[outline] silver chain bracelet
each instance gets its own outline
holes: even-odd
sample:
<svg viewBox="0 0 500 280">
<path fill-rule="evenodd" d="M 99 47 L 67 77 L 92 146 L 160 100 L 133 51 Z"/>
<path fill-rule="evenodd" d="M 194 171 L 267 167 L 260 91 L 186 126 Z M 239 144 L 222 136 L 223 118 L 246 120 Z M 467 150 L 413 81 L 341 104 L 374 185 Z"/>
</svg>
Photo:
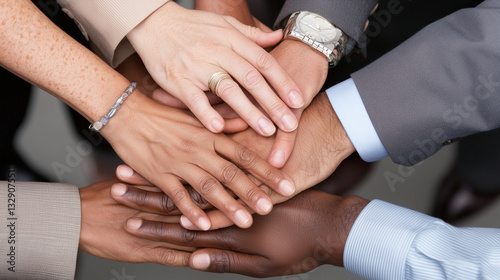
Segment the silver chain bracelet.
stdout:
<svg viewBox="0 0 500 280">
<path fill-rule="evenodd" d="M 118 99 L 113 106 L 106 115 L 101 118 L 101 120 L 95 122 L 91 124 L 90 123 L 89 130 L 94 131 L 98 132 L 99 131 L 106 126 L 109 121 L 109 119 L 113 117 L 124 102 L 131 93 L 136 89 L 137 83 L 135 82 L 131 82 L 131 83 L 126 89 L 124 93 Z"/>
</svg>

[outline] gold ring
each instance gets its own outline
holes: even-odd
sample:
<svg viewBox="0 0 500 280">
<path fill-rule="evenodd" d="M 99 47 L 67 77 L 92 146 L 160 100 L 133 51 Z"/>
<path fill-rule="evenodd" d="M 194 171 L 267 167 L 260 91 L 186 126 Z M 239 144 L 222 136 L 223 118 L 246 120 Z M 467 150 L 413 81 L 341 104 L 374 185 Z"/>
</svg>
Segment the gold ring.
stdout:
<svg viewBox="0 0 500 280">
<path fill-rule="evenodd" d="M 221 71 L 222 72 L 217 72 L 213 74 L 210 78 L 208 82 L 208 86 L 211 92 L 215 94 L 216 96 L 220 97 L 217 92 L 217 89 L 220 82 L 225 79 L 232 79 L 231 77 L 227 72 Z"/>
</svg>

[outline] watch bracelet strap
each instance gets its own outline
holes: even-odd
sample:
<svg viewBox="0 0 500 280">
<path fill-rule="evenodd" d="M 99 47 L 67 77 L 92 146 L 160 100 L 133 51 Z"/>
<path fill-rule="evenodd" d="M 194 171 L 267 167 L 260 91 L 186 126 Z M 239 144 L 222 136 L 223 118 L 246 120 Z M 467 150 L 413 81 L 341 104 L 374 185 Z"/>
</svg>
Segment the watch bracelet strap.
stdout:
<svg viewBox="0 0 500 280">
<path fill-rule="evenodd" d="M 298 39 L 307 44 L 318 51 L 324 54 L 327 58 L 329 62 L 329 67 L 335 67 L 347 52 L 347 47 L 351 45 L 347 43 L 353 40 L 345 34 L 345 32 L 334 24 L 330 22 L 333 26 L 341 31 L 342 35 L 340 39 L 334 47 L 338 54 L 321 44 L 305 35 L 299 33 L 289 29 L 291 26 L 289 20 L 294 17 L 294 15 L 300 12 L 296 12 L 291 14 L 289 18 L 285 18 L 283 22 L 286 24 L 284 32 L 285 36 L 283 40 L 290 36 L 294 38 Z M 294 22 L 297 19 L 293 19 Z M 349 48 L 352 50 L 352 47 Z"/>
<path fill-rule="evenodd" d="M 348 38 L 343 31 L 342 36 L 335 46 L 333 50 L 329 49 L 322 44 L 306 36 L 294 31 L 290 31 L 289 36 L 296 38 L 307 44 L 325 55 L 328 59 L 330 67 L 335 67 L 345 54 L 346 52 L 346 47 Z"/>
</svg>

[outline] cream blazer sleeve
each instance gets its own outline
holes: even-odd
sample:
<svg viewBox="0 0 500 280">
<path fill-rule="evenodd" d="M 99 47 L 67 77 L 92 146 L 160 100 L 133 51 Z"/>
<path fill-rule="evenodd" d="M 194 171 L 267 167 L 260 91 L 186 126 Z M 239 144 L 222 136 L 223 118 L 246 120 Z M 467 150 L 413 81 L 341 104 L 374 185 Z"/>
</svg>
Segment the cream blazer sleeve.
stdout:
<svg viewBox="0 0 500 280">
<path fill-rule="evenodd" d="M 74 19 L 82 32 L 88 39 L 90 38 L 97 46 L 103 54 L 103 59 L 113 67 L 116 67 L 128 57 L 135 52 L 126 38 L 127 34 L 140 23 L 160 7 L 165 4 L 169 0 L 129 0 L 125 1 L 121 0 L 56 0 L 67 14 Z"/>
<path fill-rule="evenodd" d="M 16 182 L 13 176 L 9 182 L 0 181 L 0 279 L 74 279 L 79 241 L 81 218 L 80 198 L 78 188 L 73 185 L 50 183 Z"/>
</svg>

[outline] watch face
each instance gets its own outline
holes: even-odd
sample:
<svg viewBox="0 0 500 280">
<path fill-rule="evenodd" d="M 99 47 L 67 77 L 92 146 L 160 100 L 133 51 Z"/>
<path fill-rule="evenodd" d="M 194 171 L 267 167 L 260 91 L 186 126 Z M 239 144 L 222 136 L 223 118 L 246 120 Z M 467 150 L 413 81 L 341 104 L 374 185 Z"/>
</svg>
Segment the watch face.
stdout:
<svg viewBox="0 0 500 280">
<path fill-rule="evenodd" d="M 314 14 L 306 14 L 297 20 L 299 28 L 301 33 L 316 41 L 321 42 L 328 42 L 332 41 L 337 40 L 342 36 L 341 31 L 334 27 L 329 21 L 322 17 Z"/>
</svg>

